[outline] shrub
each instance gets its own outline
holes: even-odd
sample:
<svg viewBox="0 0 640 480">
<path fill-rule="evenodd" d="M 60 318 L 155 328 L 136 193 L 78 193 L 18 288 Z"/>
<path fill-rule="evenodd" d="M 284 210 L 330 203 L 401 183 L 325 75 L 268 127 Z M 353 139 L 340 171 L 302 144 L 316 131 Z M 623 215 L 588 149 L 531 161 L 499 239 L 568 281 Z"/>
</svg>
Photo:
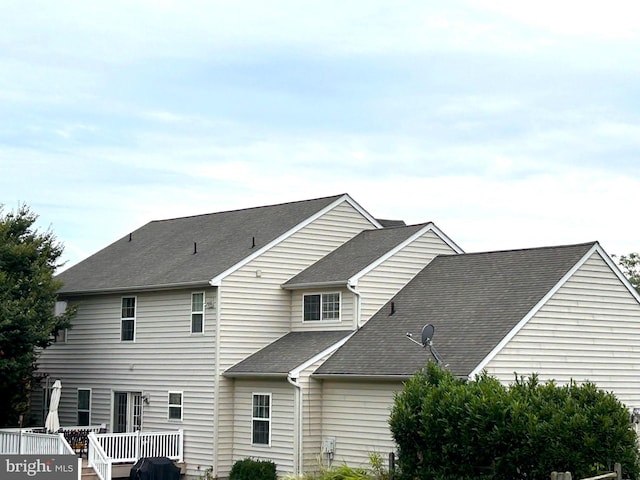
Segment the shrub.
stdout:
<svg viewBox="0 0 640 480">
<path fill-rule="evenodd" d="M 276 467 L 275 463 L 270 461 L 247 458 L 245 459 L 236 461 L 233 465 L 229 475 L 229 480 L 277 480 Z"/>
<path fill-rule="evenodd" d="M 484 479 L 499 480 L 508 479 L 547 480 L 552 471 L 571 471 L 577 478 L 594 475 L 599 465 L 611 470 L 614 462 L 621 462 L 625 476 L 636 478 L 640 472 L 635 433 L 631 427 L 627 409 L 610 393 L 604 392 L 591 383 L 558 386 L 551 382 L 541 385 L 535 375 L 527 379 L 517 378 L 513 385 L 506 387 L 485 373 L 474 381 L 464 382 L 431 362 L 407 382 L 403 391 L 397 393 L 389 422 L 398 450 L 399 479 Z"/>
</svg>

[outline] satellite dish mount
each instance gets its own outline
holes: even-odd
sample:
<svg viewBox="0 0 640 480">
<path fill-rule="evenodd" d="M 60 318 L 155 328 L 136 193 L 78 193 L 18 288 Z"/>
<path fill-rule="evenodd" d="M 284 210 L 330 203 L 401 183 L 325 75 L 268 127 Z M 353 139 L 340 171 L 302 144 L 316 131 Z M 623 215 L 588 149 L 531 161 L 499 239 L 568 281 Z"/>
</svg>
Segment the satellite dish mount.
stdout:
<svg viewBox="0 0 640 480">
<path fill-rule="evenodd" d="M 432 340 L 435 330 L 434 326 L 431 324 L 426 324 L 422 330 L 421 339 L 421 343 L 412 338 L 412 333 L 407 332 L 406 336 L 413 342 L 419 345 L 423 348 L 427 348 L 428 347 L 431 354 L 435 360 L 438 365 L 443 364 L 442 358 L 439 355 L 432 343 Z"/>
</svg>

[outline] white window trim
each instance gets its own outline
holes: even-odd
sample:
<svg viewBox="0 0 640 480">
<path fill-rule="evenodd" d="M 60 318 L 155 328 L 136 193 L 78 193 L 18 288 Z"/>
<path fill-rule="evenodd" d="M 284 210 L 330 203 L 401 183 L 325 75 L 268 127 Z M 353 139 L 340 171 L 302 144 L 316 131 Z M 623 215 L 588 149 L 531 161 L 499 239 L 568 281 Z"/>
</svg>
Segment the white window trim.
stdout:
<svg viewBox="0 0 640 480">
<path fill-rule="evenodd" d="M 57 317 L 64 314 L 67 310 L 68 302 L 66 301 L 61 301 L 57 300 L 55 304 L 54 311 L 54 316 Z M 67 343 L 67 337 L 68 333 L 66 328 L 58 331 L 57 335 L 53 335 L 53 342 L 55 343 L 62 344 Z"/>
<path fill-rule="evenodd" d="M 168 421 L 174 422 L 183 421 L 184 411 L 184 391 L 179 391 L 174 390 L 172 391 L 168 391 L 167 400 L 168 404 L 167 411 L 167 417 Z M 172 418 L 170 414 L 171 407 L 175 408 L 180 407 L 180 418 Z M 173 394 L 180 394 L 180 404 L 174 404 L 170 403 L 172 393 Z"/>
<path fill-rule="evenodd" d="M 205 330 L 205 320 L 206 314 L 205 316 L 206 306 L 206 293 L 203 291 L 191 292 L 191 305 L 190 326 L 190 330 L 192 335 L 203 335 Z M 193 327 L 193 314 L 202 314 L 202 331 L 198 332 L 194 332 Z M 203 298 L 202 307 L 202 311 L 193 311 L 193 296 L 198 294 L 202 294 L 202 300 Z"/>
<path fill-rule="evenodd" d="M 268 392 L 253 392 L 251 398 L 251 435 L 250 439 L 252 447 L 271 447 L 272 435 L 272 419 L 273 415 L 272 402 L 272 393 Z M 254 401 L 256 396 L 267 396 L 269 400 L 269 417 L 267 418 L 258 417 L 254 417 L 253 413 L 254 405 Z M 254 422 L 255 420 L 268 422 L 268 443 L 265 444 L 261 443 L 254 443 Z"/>
<path fill-rule="evenodd" d="M 87 425 L 91 425 L 92 407 L 92 390 L 93 389 L 89 388 L 77 387 L 76 404 L 77 410 L 76 415 L 78 421 L 77 425 L 80 425 L 79 418 L 80 412 L 88 412 L 88 421 Z M 88 391 L 89 399 L 89 406 L 88 410 L 81 410 L 79 407 L 79 403 L 80 391 Z"/>
<path fill-rule="evenodd" d="M 313 324 L 322 322 L 323 323 L 340 323 L 342 320 L 342 292 L 338 291 L 332 291 L 328 292 L 312 292 L 304 293 L 301 298 L 302 308 L 301 317 L 302 315 L 302 323 L 309 323 Z M 304 309 L 305 297 L 319 295 L 320 297 L 320 320 L 305 320 L 304 315 Z M 322 304 L 323 306 L 323 296 L 337 294 L 339 303 L 338 318 L 336 319 L 323 319 Z"/>
<path fill-rule="evenodd" d="M 137 327 L 137 319 L 138 301 L 137 296 L 133 296 L 129 295 L 129 296 L 121 296 L 120 309 L 120 342 L 125 343 L 131 343 L 136 341 Z M 122 317 L 122 303 L 125 298 L 134 298 L 134 317 Z M 123 334 L 123 320 L 133 320 L 133 340 L 122 340 Z"/>
</svg>

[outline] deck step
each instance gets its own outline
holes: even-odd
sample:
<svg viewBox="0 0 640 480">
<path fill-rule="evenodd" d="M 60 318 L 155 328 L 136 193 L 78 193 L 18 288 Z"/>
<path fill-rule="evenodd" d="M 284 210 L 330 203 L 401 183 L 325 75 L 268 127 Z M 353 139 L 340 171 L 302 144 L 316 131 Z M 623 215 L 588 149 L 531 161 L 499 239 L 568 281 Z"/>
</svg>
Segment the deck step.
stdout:
<svg viewBox="0 0 640 480">
<path fill-rule="evenodd" d="M 99 478 L 93 468 L 87 466 L 83 466 L 81 474 L 81 479 L 84 480 L 99 480 Z"/>
</svg>

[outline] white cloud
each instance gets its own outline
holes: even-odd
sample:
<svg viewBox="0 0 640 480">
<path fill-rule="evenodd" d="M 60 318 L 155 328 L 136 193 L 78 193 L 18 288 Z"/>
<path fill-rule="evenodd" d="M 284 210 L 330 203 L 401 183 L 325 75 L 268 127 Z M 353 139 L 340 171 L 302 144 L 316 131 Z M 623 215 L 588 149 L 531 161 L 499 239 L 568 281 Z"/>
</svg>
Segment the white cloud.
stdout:
<svg viewBox="0 0 640 480">
<path fill-rule="evenodd" d="M 640 4 L 632 0 L 616 0 L 604 2 L 597 0 L 539 0 L 535 2 L 516 2 L 509 0 L 472 0 L 473 4 L 505 15 L 524 24 L 528 24 L 537 27 L 562 35 L 588 37 L 597 37 L 616 40 L 637 40 L 640 36 L 640 25 L 637 20 L 640 16 Z"/>
<path fill-rule="evenodd" d="M 281 202 L 348 192 L 374 215 L 416 222 L 432 220 L 468 251 L 600 240 L 614 254 L 640 249 L 638 229 L 629 219 L 639 186 L 637 90 L 640 61 L 636 4 L 588 2 L 427 1 L 309 2 L 130 0 L 40 2 L 17 0 L 0 4 L 0 96 L 5 114 L 0 119 L 0 203 L 28 202 L 68 246 L 67 254 L 74 262 L 150 220 Z"/>
</svg>

